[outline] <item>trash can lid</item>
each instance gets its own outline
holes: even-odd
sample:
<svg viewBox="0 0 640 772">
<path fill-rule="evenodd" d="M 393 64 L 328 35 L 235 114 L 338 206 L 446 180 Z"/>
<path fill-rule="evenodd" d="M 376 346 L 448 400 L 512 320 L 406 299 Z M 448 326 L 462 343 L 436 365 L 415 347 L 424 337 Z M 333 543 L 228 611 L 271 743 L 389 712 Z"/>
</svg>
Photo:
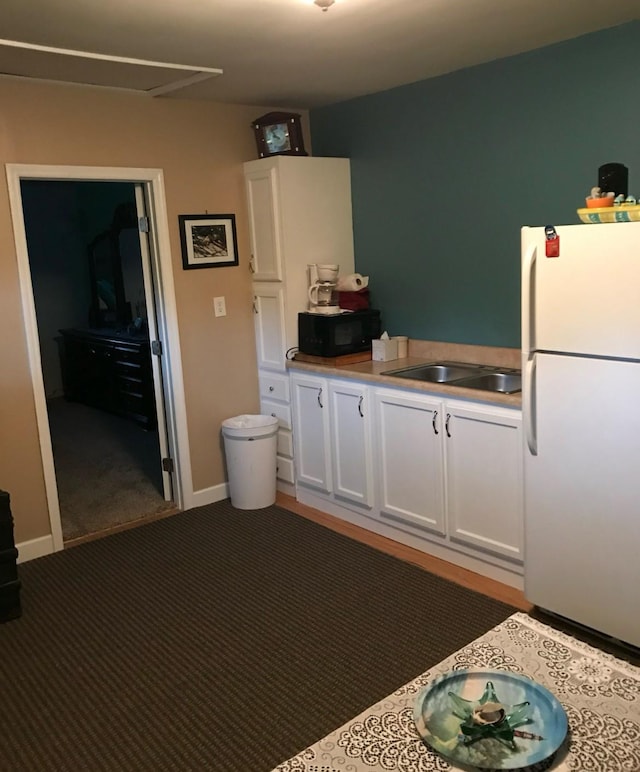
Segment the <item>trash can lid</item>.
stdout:
<svg viewBox="0 0 640 772">
<path fill-rule="evenodd" d="M 245 414 L 226 419 L 222 423 L 223 434 L 230 436 L 241 437 L 258 437 L 268 435 L 276 432 L 279 421 L 278 417 L 267 415 L 257 415 Z"/>
</svg>

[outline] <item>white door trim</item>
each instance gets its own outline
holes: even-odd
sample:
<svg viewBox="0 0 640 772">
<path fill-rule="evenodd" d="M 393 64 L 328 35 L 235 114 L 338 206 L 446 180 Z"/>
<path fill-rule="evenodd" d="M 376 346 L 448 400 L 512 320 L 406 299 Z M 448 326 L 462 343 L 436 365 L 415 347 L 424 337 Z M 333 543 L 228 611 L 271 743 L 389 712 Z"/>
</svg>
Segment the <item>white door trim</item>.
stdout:
<svg viewBox="0 0 640 772">
<path fill-rule="evenodd" d="M 21 180 L 54 180 L 115 181 L 144 184 L 148 199 L 153 267 L 157 273 L 160 290 L 156 312 L 159 330 L 163 344 L 162 368 L 165 392 L 167 427 L 169 448 L 175 463 L 174 498 L 177 508 L 188 509 L 193 506 L 193 491 L 178 324 L 163 173 L 161 169 L 67 166 L 19 164 L 6 164 L 9 199 L 16 249 L 23 314 L 35 404 L 51 530 L 53 551 L 61 550 L 63 546 L 59 504 L 43 377 L 36 315 L 28 253 L 21 192 Z"/>
</svg>

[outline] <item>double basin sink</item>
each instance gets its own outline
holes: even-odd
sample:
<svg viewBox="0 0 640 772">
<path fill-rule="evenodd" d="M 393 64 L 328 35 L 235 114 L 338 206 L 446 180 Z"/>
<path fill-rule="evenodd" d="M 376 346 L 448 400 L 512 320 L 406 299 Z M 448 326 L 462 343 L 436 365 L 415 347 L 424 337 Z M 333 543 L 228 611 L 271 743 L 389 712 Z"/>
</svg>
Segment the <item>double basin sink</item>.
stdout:
<svg viewBox="0 0 640 772">
<path fill-rule="evenodd" d="M 451 362 L 434 362 L 426 364 L 382 372 L 383 375 L 482 390 L 496 393 L 509 394 L 521 392 L 521 372 L 515 369 L 503 368 L 490 366 Z"/>
</svg>

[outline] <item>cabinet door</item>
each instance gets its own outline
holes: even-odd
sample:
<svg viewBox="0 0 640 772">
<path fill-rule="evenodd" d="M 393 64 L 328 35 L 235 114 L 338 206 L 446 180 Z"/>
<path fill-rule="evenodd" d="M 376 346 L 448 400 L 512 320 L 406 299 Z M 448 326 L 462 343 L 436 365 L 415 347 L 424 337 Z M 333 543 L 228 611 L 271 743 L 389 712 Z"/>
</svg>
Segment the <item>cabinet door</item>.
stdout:
<svg viewBox="0 0 640 772">
<path fill-rule="evenodd" d="M 293 404 L 294 446 L 296 474 L 296 483 L 309 486 L 327 493 L 331 491 L 329 402 L 327 383 L 326 379 L 309 376 L 294 375 L 291 379 Z"/>
<path fill-rule="evenodd" d="M 443 536 L 445 532 L 444 497 L 444 468 L 441 438 L 442 426 L 441 418 L 442 404 L 439 400 L 422 395 L 382 390 L 377 390 L 375 396 L 377 428 L 377 453 L 376 466 L 379 491 L 379 508 L 381 516 L 422 528 Z"/>
<path fill-rule="evenodd" d="M 256 281 L 282 281 L 282 242 L 279 205 L 277 169 L 271 168 L 245 172 L 245 177 L 247 193 L 251 250 L 251 259 L 250 266 Z"/>
<path fill-rule="evenodd" d="M 282 290 L 279 286 L 267 283 L 260 282 L 253 285 L 254 299 L 254 319 L 258 368 L 285 371 L 286 367 L 284 307 L 284 300 Z"/>
<path fill-rule="evenodd" d="M 447 480 L 447 509 L 450 539 L 461 543 L 486 550 L 518 561 L 522 561 L 522 541 L 523 519 L 521 419 L 520 412 L 485 406 L 449 402 L 445 404 L 445 437 Z"/>
<path fill-rule="evenodd" d="M 331 381 L 329 385 L 330 414 L 332 445 L 332 475 L 334 496 L 371 508 L 373 501 L 372 468 L 369 405 L 368 400 L 369 391 L 365 386 L 338 381 Z"/>
</svg>

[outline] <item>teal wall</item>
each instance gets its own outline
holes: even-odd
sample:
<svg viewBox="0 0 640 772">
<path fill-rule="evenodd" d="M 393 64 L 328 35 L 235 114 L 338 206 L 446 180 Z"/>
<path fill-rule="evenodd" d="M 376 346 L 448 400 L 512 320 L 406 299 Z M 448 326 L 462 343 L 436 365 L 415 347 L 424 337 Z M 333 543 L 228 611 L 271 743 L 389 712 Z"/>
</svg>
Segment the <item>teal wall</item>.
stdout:
<svg viewBox="0 0 640 772">
<path fill-rule="evenodd" d="M 382 311 L 384 325 L 390 334 L 430 340 L 512 347 L 520 346 L 520 226 L 579 223 L 576 211 L 597 181 L 598 166 L 618 161 L 629 167 L 629 193 L 640 196 L 640 22 L 634 22 L 556 45 L 405 86 L 311 111 L 311 132 L 314 155 L 351 158 L 356 270 L 370 276 L 371 304 Z"/>
</svg>

